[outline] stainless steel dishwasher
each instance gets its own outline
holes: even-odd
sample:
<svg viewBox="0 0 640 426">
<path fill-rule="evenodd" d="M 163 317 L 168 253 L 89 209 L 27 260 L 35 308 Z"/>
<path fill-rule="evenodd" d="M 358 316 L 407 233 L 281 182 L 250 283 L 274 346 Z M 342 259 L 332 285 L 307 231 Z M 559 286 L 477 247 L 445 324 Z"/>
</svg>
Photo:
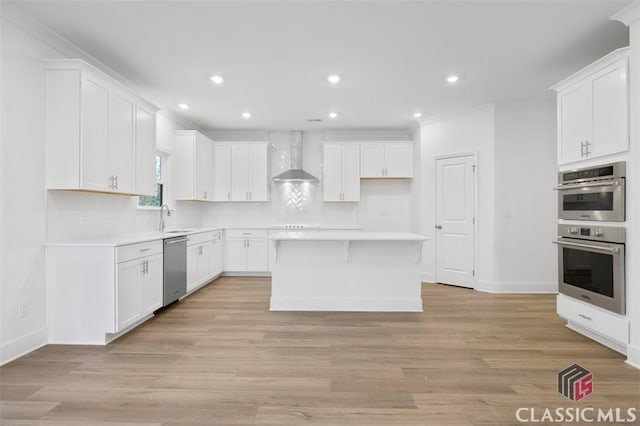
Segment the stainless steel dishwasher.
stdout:
<svg viewBox="0 0 640 426">
<path fill-rule="evenodd" d="M 175 301 L 186 294 L 187 274 L 187 244 L 188 238 L 184 236 L 164 239 L 163 252 L 164 262 L 163 285 L 163 306 L 166 306 Z"/>
</svg>

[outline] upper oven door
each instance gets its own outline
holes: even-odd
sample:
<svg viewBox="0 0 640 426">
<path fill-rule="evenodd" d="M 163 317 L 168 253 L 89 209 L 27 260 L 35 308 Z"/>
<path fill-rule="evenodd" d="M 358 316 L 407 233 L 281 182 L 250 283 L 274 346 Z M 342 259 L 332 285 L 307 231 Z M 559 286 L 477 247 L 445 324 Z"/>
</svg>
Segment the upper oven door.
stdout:
<svg viewBox="0 0 640 426">
<path fill-rule="evenodd" d="M 623 315 L 625 311 L 624 282 L 624 244 L 611 243 L 565 238 L 559 238 L 558 243 L 559 287 L 560 293 L 585 301 Z"/>
<path fill-rule="evenodd" d="M 557 187 L 558 193 L 558 215 L 560 219 L 586 220 L 599 221 L 610 221 L 621 222 L 625 220 L 625 178 L 618 178 L 618 179 L 575 184 L 561 185 Z"/>
</svg>

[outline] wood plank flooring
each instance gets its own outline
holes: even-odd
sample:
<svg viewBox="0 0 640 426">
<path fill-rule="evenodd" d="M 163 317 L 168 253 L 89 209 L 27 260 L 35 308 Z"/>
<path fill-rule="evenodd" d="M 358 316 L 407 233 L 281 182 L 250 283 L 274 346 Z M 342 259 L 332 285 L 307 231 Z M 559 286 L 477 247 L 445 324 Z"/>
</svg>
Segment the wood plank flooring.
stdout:
<svg viewBox="0 0 640 426">
<path fill-rule="evenodd" d="M 555 313 L 555 298 L 550 295 L 491 295 L 443 285 L 423 284 L 424 313 L 281 313 L 268 311 L 270 284 L 269 278 L 220 278 L 107 347 L 49 345 L 0 368 L 0 416 L 3 425 L 91 426 L 249 425 L 375 425 L 516 425 L 515 410 L 519 407 L 640 407 L 640 372 L 623 363 L 624 357 L 565 328 Z M 556 372 L 574 363 L 579 363 L 594 374 L 594 393 L 576 404 L 556 393 Z"/>
</svg>

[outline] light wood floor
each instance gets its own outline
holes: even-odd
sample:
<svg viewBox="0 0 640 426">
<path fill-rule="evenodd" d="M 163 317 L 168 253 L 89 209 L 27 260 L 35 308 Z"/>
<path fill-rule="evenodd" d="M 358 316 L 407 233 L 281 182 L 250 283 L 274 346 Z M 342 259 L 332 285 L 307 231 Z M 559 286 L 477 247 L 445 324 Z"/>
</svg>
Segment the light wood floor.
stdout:
<svg viewBox="0 0 640 426">
<path fill-rule="evenodd" d="M 54 426 L 232 424 L 259 425 L 348 424 L 490 425 L 517 424 L 514 412 L 517 407 L 640 407 L 640 372 L 623 363 L 624 357 L 569 330 L 555 314 L 555 298 L 550 295 L 491 295 L 443 285 L 423 284 L 424 313 L 269 313 L 270 279 L 261 278 L 221 278 L 107 347 L 50 345 L 0 368 L 1 413 L 2 425 L 45 425 Z M 594 374 L 594 393 L 577 404 L 556 394 L 556 372 L 577 362 Z"/>
</svg>

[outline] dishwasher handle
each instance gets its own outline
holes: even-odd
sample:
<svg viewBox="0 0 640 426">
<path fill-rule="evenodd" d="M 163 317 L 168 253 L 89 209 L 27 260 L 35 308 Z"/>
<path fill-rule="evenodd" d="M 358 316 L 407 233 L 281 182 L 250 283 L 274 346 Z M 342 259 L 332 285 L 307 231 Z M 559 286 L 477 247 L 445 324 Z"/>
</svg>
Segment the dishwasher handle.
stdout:
<svg viewBox="0 0 640 426">
<path fill-rule="evenodd" d="M 174 244 L 188 241 L 188 238 L 181 238 L 179 239 L 173 239 L 165 240 L 165 244 L 167 245 L 171 245 Z"/>
</svg>

